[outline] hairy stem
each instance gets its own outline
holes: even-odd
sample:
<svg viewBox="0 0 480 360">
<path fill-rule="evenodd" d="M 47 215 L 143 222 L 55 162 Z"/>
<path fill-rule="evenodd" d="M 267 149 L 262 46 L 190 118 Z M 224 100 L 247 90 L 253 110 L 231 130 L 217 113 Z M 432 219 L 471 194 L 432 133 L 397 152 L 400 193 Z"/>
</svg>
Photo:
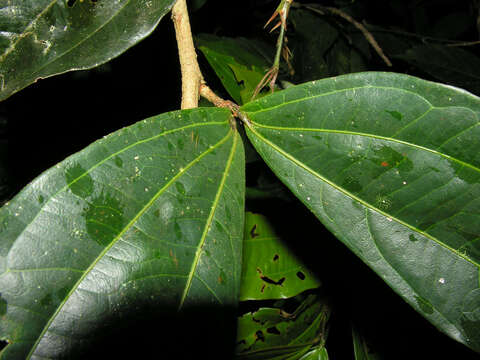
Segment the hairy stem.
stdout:
<svg viewBox="0 0 480 360">
<path fill-rule="evenodd" d="M 186 109 L 198 107 L 200 85 L 203 79 L 197 60 L 190 24 L 186 0 L 177 0 L 172 10 L 172 18 L 175 29 L 181 69 L 182 79 L 182 94 L 181 109 Z"/>
<path fill-rule="evenodd" d="M 181 109 L 197 108 L 200 95 L 205 98 L 216 106 L 228 108 L 236 116 L 239 106 L 228 100 L 224 100 L 214 93 L 206 84 L 198 63 L 191 30 L 186 0 L 177 0 L 172 10 L 172 18 L 175 28 L 182 78 L 182 96 Z"/>
</svg>

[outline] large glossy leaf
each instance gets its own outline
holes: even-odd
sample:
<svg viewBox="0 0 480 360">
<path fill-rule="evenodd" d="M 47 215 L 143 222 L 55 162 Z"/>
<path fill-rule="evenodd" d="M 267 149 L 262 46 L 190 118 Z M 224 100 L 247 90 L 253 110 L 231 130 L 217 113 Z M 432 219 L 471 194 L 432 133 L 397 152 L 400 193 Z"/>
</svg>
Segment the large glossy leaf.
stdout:
<svg viewBox="0 0 480 360">
<path fill-rule="evenodd" d="M 86 344 L 96 331 L 108 331 L 111 324 L 135 313 L 141 307 L 151 308 L 152 314 L 164 308 L 174 311 L 194 306 L 234 305 L 238 299 L 243 231 L 244 164 L 243 147 L 238 133 L 231 127 L 229 110 L 210 108 L 169 113 L 145 120 L 108 136 L 67 159 L 37 178 L 0 211 L 0 298 L 1 310 L 0 335 L 10 343 L 2 353 L 3 358 L 69 358 Z"/>
<path fill-rule="evenodd" d="M 116 1 L 66 0 L 0 0 L 0 101 L 39 79 L 72 70 L 91 68 L 108 61 L 126 50 L 151 33 L 160 20 L 171 8 L 176 0 L 120 0 Z"/>
<path fill-rule="evenodd" d="M 258 300 L 286 298 L 295 296 L 306 290 L 320 287 L 319 281 L 288 248 L 288 239 L 284 239 L 276 233 L 274 227 L 266 216 L 246 212 L 245 225 L 240 300 Z"/>
<path fill-rule="evenodd" d="M 245 314 L 239 318 L 238 325 L 236 359 L 258 360 L 262 359 L 293 360 L 305 359 L 305 355 L 317 354 L 323 356 L 326 351 L 321 351 L 324 346 L 326 338 L 326 328 L 330 312 L 329 308 L 316 295 L 309 295 L 300 304 L 293 313 L 289 314 L 280 308 L 261 308 L 254 312 Z"/>
<path fill-rule="evenodd" d="M 242 110 L 250 120 L 247 127 L 248 135 L 258 151 L 277 175 L 323 223 L 421 314 L 448 335 L 480 352 L 480 299 L 479 276 L 480 252 L 480 99 L 462 90 L 403 75 L 390 73 L 360 73 L 303 84 L 245 105 Z M 361 281 L 353 273 L 350 281 Z"/>
</svg>

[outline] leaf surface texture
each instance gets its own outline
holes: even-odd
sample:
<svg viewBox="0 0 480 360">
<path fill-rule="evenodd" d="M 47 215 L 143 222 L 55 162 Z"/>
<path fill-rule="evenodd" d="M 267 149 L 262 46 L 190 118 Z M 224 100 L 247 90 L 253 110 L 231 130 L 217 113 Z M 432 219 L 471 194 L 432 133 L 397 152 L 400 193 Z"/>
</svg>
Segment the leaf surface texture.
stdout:
<svg viewBox="0 0 480 360">
<path fill-rule="evenodd" d="M 108 61 L 117 56 L 150 34 L 161 19 L 173 6 L 175 0 L 120 0 L 116 1 L 66 0 L 1 0 L 0 5 L 0 99 L 1 101 L 39 79 L 73 70 L 92 68 Z"/>
<path fill-rule="evenodd" d="M 242 110 L 250 120 L 247 132 L 257 150 L 277 175 L 310 210 L 342 241 L 376 272 L 398 293 L 420 313 L 445 333 L 480 352 L 480 300 L 479 277 L 480 251 L 480 136 L 480 99 L 462 90 L 399 74 L 381 73 L 360 73 L 299 85 L 245 105 Z M 362 281 L 352 275 L 351 281 Z"/>
<path fill-rule="evenodd" d="M 1 336 L 10 343 L 2 353 L 2 358 L 69 358 L 89 343 L 92 334 L 145 309 L 174 312 L 196 306 L 234 306 L 238 298 L 241 267 L 238 257 L 242 250 L 244 209 L 244 157 L 241 139 L 230 123 L 230 112 L 224 109 L 209 108 L 172 112 L 148 119 L 109 135 L 60 163 L 37 178 L 0 211 L 0 290 L 2 306 Z"/>
</svg>

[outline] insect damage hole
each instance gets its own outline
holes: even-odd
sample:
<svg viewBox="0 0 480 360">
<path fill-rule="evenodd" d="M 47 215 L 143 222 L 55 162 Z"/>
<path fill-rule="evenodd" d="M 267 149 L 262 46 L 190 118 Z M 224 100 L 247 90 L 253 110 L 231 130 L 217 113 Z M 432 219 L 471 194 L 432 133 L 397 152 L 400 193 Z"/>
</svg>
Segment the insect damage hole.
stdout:
<svg viewBox="0 0 480 360">
<path fill-rule="evenodd" d="M 77 0 L 67 0 L 67 6 L 69 7 L 73 7 L 75 5 L 76 1 Z"/>
<path fill-rule="evenodd" d="M 259 234 L 255 232 L 257 227 L 256 223 L 252 228 L 250 232 L 251 237 L 252 239 L 258 236 L 259 236 Z"/>
<path fill-rule="evenodd" d="M 304 273 L 300 271 L 299 270 L 296 274 L 299 279 L 301 280 L 305 280 L 306 277 Z"/>
<path fill-rule="evenodd" d="M 285 277 L 283 277 L 277 281 L 273 280 L 266 276 L 262 275 L 261 274 L 260 279 L 269 284 L 280 286 L 282 286 L 283 282 L 285 281 Z"/>
<path fill-rule="evenodd" d="M 273 261 L 278 261 L 279 257 L 278 253 L 277 255 L 276 253 L 273 258 Z"/>
<path fill-rule="evenodd" d="M 7 345 L 11 344 L 11 341 L 7 340 L 0 340 L 0 350 L 1 350 L 7 346 Z"/>
<path fill-rule="evenodd" d="M 280 331 L 274 326 L 273 327 L 267 328 L 266 332 L 270 334 L 279 335 L 281 335 Z"/>
<path fill-rule="evenodd" d="M 258 330 L 255 334 L 256 339 L 261 341 L 263 342 L 265 341 L 265 337 L 262 331 L 260 330 Z"/>
</svg>

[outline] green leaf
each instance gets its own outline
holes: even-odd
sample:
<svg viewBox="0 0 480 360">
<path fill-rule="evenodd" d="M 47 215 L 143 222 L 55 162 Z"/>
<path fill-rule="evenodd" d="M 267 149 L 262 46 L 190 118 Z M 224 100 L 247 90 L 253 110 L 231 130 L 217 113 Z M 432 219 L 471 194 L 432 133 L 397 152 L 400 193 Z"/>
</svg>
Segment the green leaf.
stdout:
<svg viewBox="0 0 480 360">
<path fill-rule="evenodd" d="M 325 60 L 325 56 L 334 43 L 338 40 L 339 35 L 337 29 L 324 19 L 316 14 L 306 10 L 292 8 L 289 14 L 289 20 L 292 24 L 292 34 L 289 30 L 289 46 L 293 53 L 292 64 L 295 70 L 294 78 L 296 83 L 303 82 L 326 77 L 330 75 L 328 66 Z"/>
<path fill-rule="evenodd" d="M 108 61 L 117 56 L 150 34 L 164 15 L 171 9 L 176 0 L 129 0 L 107 1 L 77 0 L 13 0 L 0 3 L 0 99 L 1 101 L 39 79 L 73 70 L 92 68 Z"/>
<path fill-rule="evenodd" d="M 324 346 L 317 346 L 311 350 L 302 357 L 301 356 L 300 360 L 329 360 L 328 352 Z"/>
<path fill-rule="evenodd" d="M 255 312 L 248 313 L 240 317 L 238 323 L 236 357 L 240 359 L 288 359 L 295 360 L 300 359 L 313 348 L 323 347 L 326 337 L 326 326 L 330 312 L 329 308 L 315 295 L 309 295 L 291 315 L 278 308 L 262 308 Z"/>
<path fill-rule="evenodd" d="M 266 45 L 257 41 L 240 38 L 235 39 L 205 34 L 201 34 L 195 39 L 199 50 L 203 53 L 221 81 L 223 85 L 235 102 L 242 104 L 249 102 L 257 86 L 265 75 L 265 71 L 270 66 L 268 61 L 270 49 L 265 50 Z"/>
<path fill-rule="evenodd" d="M 352 47 L 344 38 L 339 38 L 333 45 L 326 57 L 330 74 L 335 75 L 346 74 L 354 72 L 367 71 L 367 65 L 363 59 L 359 50 Z M 358 44 L 362 39 L 359 39 Z"/>
<path fill-rule="evenodd" d="M 225 109 L 210 108 L 172 112 L 148 119 L 110 135 L 65 160 L 36 179 L 0 211 L 0 294 L 1 310 L 0 335 L 10 343 L 2 353 L 3 358 L 69 358 L 84 345 L 92 334 L 136 313 L 140 307 L 152 308 L 152 315 L 164 308 L 174 311 L 201 305 L 214 306 L 236 304 L 239 292 L 241 267 L 238 257 L 242 250 L 244 210 L 244 157 L 241 139 L 230 123 L 231 114 Z"/>
<path fill-rule="evenodd" d="M 381 358 L 379 354 L 372 350 L 370 345 L 365 338 L 358 329 L 354 326 L 352 326 L 352 331 L 353 345 L 355 360 L 380 360 Z"/>
<path fill-rule="evenodd" d="M 288 247 L 288 239 L 284 239 L 277 235 L 270 219 L 262 215 L 247 212 L 245 218 L 245 225 L 240 300 L 258 300 L 288 298 L 295 296 L 306 290 L 319 287 L 321 282 L 299 261 Z"/>
<path fill-rule="evenodd" d="M 480 251 L 480 125 L 480 99 L 462 90 L 404 75 L 389 73 L 359 73 L 303 84 L 248 104 L 241 109 L 249 119 L 247 133 L 257 150 L 276 174 L 309 209 L 342 241 L 423 316 L 448 335 L 480 352 L 480 290 L 479 285 Z"/>
<path fill-rule="evenodd" d="M 449 47 L 438 45 L 420 45 L 411 48 L 401 55 L 395 57 L 404 60 L 430 75 L 436 79 L 456 86 L 460 86 L 480 95 L 480 58 L 472 53 L 457 47 Z"/>
<path fill-rule="evenodd" d="M 189 0 L 188 6 L 190 11 L 196 11 L 203 7 L 207 1 L 208 0 Z"/>
</svg>

